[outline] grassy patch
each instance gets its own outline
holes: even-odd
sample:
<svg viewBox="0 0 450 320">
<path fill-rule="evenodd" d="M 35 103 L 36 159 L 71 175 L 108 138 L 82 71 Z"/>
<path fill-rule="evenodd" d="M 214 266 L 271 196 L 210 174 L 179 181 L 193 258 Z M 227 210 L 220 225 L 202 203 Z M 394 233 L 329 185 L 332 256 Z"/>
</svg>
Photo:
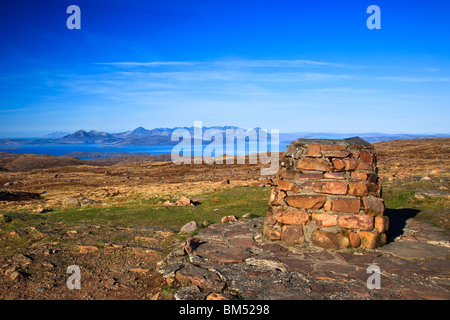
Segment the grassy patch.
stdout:
<svg viewBox="0 0 450 320">
<path fill-rule="evenodd" d="M 415 181 L 411 179 L 407 179 L 403 181 L 398 181 L 383 185 L 383 198 L 388 209 L 394 209 L 409 208 L 418 210 L 418 212 L 415 216 L 415 219 L 428 222 L 436 226 L 450 230 L 450 224 L 449 210 L 450 206 L 450 199 L 445 196 L 428 196 L 421 198 L 415 197 L 417 191 L 426 190 L 438 190 L 444 183 L 438 183 L 440 179 L 436 178 L 430 181 Z"/>
<path fill-rule="evenodd" d="M 175 300 L 175 295 L 177 291 L 180 288 L 178 288 L 174 286 L 164 285 L 161 291 L 160 295 L 158 299 L 161 300 Z"/>
<path fill-rule="evenodd" d="M 24 237 L 19 236 L 21 235 L 13 235 L 15 236 L 10 236 L 8 241 L 1 241 L 0 244 L 0 250 L 2 253 L 11 254 L 18 252 L 30 246 L 31 242 L 31 239 Z"/>
<path fill-rule="evenodd" d="M 135 226 L 139 227 L 154 226 L 177 229 L 186 223 L 193 220 L 200 224 L 206 219 L 212 223 L 220 221 L 223 216 L 232 215 L 239 217 L 250 212 L 255 216 L 265 216 L 270 189 L 255 187 L 234 187 L 218 191 L 203 194 L 200 198 L 201 205 L 184 207 L 166 206 L 157 205 L 155 199 L 131 202 L 120 206 L 112 207 L 79 207 L 56 210 L 42 214 L 36 214 L 28 212 L 11 212 L 5 213 L 5 221 L 2 227 L 5 231 L 20 230 L 31 226 L 36 227 L 43 225 L 55 225 L 61 221 L 68 226 L 75 226 L 81 224 L 90 224 L 94 225 L 126 227 Z"/>
<path fill-rule="evenodd" d="M 251 212 L 253 216 L 265 216 L 267 211 L 267 202 L 271 188 L 247 187 L 234 187 L 217 191 L 202 194 L 199 198 L 202 205 L 181 207 L 169 207 L 157 205 L 158 199 L 135 201 L 115 207 L 75 207 L 63 209 L 56 209 L 50 212 L 38 214 L 29 211 L 9 212 L 2 212 L 4 217 L 0 217 L 0 251 L 9 254 L 21 251 L 40 241 L 39 231 L 46 233 L 45 241 L 57 241 L 59 246 L 65 246 L 65 242 L 71 240 L 59 238 L 68 231 L 82 225 L 95 225 L 105 227 L 160 227 L 178 230 L 186 223 L 193 220 L 202 228 L 202 222 L 207 220 L 211 223 L 219 222 L 223 216 L 232 215 L 239 217 L 247 213 Z M 91 244 L 101 248 L 104 244 L 111 241 L 121 243 L 131 239 L 123 235 L 104 233 L 99 233 L 96 240 Z M 182 241 L 189 235 L 180 235 L 176 233 L 159 244 L 163 250 L 170 249 L 173 245 L 173 241 Z M 30 231 L 33 226 L 36 231 Z M 15 235 L 10 233 L 15 231 Z"/>
<path fill-rule="evenodd" d="M 235 215 L 239 217 L 251 211 L 255 216 L 264 216 L 266 213 L 269 189 L 261 188 L 236 187 L 203 195 L 200 206 L 177 207 L 154 205 L 155 201 L 141 201 L 130 203 L 124 206 L 104 208 L 95 207 L 56 211 L 48 214 L 55 221 L 63 221 L 69 223 L 87 223 L 92 224 L 128 227 L 129 226 L 156 226 L 170 228 L 179 228 L 186 223 L 193 220 L 200 224 L 205 220 L 212 222 L 216 222 L 226 215 Z"/>
<path fill-rule="evenodd" d="M 410 202 L 416 191 L 412 190 L 392 189 L 393 190 L 387 189 L 389 190 L 384 191 L 383 198 L 385 202 L 386 207 L 389 208 L 395 209 L 410 206 L 411 204 Z"/>
</svg>

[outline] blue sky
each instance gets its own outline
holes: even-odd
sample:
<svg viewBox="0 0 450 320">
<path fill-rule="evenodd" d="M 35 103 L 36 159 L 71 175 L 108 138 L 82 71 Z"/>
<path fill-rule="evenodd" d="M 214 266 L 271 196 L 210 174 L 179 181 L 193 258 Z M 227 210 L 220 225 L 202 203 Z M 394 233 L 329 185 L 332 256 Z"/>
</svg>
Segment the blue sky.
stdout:
<svg viewBox="0 0 450 320">
<path fill-rule="evenodd" d="M 417 1 L 348 0 L 330 1 L 251 1 L 218 0 L 190 1 L 43 0 L 37 1 L 4 0 L 0 12 L 0 137 L 37 136 L 55 131 L 72 132 L 79 129 L 119 132 L 142 126 L 146 128 L 190 126 L 198 119 L 206 126 L 221 125 L 234 125 L 246 128 L 259 127 L 287 132 L 313 131 L 320 132 L 449 133 L 450 107 L 450 2 L 439 0 Z M 370 30 L 366 27 L 367 7 L 374 4 L 381 8 L 381 30 Z M 73 3 L 81 8 L 81 30 L 68 30 L 66 8 Z"/>
</svg>

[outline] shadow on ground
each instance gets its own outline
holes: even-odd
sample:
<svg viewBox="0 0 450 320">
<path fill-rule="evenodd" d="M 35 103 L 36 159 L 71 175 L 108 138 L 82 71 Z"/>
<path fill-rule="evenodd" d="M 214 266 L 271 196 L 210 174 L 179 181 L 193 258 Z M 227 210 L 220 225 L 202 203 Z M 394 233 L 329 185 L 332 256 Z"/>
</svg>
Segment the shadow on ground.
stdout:
<svg viewBox="0 0 450 320">
<path fill-rule="evenodd" d="M 421 210 L 409 208 L 391 209 L 385 209 L 385 214 L 389 219 L 389 231 L 387 237 L 387 243 L 394 241 L 394 239 L 404 234 L 404 229 L 406 225 L 406 221 L 411 218 L 415 217 Z"/>
</svg>

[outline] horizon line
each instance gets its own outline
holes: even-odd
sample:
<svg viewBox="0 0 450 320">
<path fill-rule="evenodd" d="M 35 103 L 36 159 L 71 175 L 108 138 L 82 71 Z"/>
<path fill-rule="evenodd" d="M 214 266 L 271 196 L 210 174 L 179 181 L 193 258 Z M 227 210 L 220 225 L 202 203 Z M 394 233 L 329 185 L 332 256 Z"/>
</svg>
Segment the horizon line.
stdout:
<svg viewBox="0 0 450 320">
<path fill-rule="evenodd" d="M 171 130 L 176 129 L 194 128 L 196 126 L 192 125 L 192 126 L 159 127 L 148 129 L 142 126 L 138 126 L 134 129 L 122 131 L 106 131 L 95 129 L 86 130 L 84 129 L 79 129 L 70 132 L 62 130 L 40 131 L 39 136 L 34 130 L 35 134 L 26 135 L 25 131 L 12 131 L 4 132 L 0 132 L 0 139 L 48 139 L 55 140 L 59 138 L 45 138 L 45 136 L 57 133 L 60 134 L 66 134 L 61 137 L 73 134 L 79 131 L 82 131 L 88 133 L 93 131 L 98 133 L 117 134 L 131 132 L 137 129 L 141 128 L 148 131 L 160 129 L 164 130 L 167 129 Z M 280 129 L 274 129 L 279 131 L 279 134 L 298 134 L 321 135 L 337 135 L 360 136 L 358 135 L 367 136 L 374 136 L 381 135 L 385 136 L 400 135 L 405 135 L 418 136 L 422 135 L 429 136 L 450 136 L 450 132 L 418 132 L 414 133 L 410 132 L 400 132 L 390 133 L 373 131 L 371 132 L 355 132 L 313 131 L 281 131 Z M 263 128 L 259 126 L 246 129 L 235 125 L 213 125 L 211 126 L 202 126 L 202 129 L 218 128 L 224 128 L 224 127 L 241 129 L 246 131 L 258 129 L 268 131 L 273 130 L 273 128 L 269 129 Z M 10 134 L 14 132 L 13 137 Z"/>
</svg>

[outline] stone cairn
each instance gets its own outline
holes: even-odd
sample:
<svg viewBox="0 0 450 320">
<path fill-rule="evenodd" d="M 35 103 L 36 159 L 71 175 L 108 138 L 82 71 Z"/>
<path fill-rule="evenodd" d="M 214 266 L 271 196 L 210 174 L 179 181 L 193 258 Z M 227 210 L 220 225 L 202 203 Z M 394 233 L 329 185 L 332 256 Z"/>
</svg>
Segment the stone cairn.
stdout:
<svg viewBox="0 0 450 320">
<path fill-rule="evenodd" d="M 350 247 L 359 247 L 372 249 L 386 244 L 386 232 L 388 228 L 388 218 L 383 215 L 385 208 L 381 195 L 382 189 L 377 173 L 376 154 L 373 146 L 360 138 L 356 137 L 342 140 L 328 139 L 298 139 L 291 143 L 280 162 L 280 167 L 276 177 L 276 184 L 270 196 L 268 213 L 264 225 L 264 236 L 270 240 L 278 240 L 283 243 L 296 245 L 311 244 L 325 249 L 334 250 Z"/>
</svg>

